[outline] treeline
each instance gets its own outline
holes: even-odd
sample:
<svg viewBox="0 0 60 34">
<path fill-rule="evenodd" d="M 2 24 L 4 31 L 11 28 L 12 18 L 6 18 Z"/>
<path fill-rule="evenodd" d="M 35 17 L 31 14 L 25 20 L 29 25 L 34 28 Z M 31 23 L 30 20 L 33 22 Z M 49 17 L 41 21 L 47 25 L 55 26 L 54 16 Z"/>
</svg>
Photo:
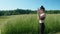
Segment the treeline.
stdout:
<svg viewBox="0 0 60 34">
<path fill-rule="evenodd" d="M 49 14 L 60 14 L 60 10 L 46 10 L 46 13 Z"/>
<path fill-rule="evenodd" d="M 27 10 L 18 9 L 14 10 L 0 10 L 0 16 L 1 16 L 5 15 L 3 16 L 10 15 L 16 15 L 27 14 L 37 14 L 37 10 L 33 11 L 31 10 Z M 45 12 L 48 14 L 56 14 L 60 13 L 60 10 L 46 10 Z"/>
<path fill-rule="evenodd" d="M 0 10 L 0 16 L 12 15 L 16 15 L 27 14 L 36 14 L 37 12 L 38 11 L 26 10 L 21 9 L 17 9 L 15 10 Z"/>
</svg>

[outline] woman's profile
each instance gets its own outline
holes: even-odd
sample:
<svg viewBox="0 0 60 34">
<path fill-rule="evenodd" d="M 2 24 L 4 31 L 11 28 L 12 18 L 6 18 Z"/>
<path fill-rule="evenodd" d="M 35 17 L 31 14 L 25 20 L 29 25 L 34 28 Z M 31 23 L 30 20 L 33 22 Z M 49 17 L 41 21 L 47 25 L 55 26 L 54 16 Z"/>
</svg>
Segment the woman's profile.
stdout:
<svg viewBox="0 0 60 34">
<path fill-rule="evenodd" d="M 45 16 L 46 16 L 45 13 L 45 9 L 42 5 L 38 10 L 37 13 L 38 11 L 39 21 L 39 30 L 40 34 L 44 34 L 44 30 L 45 26 L 44 24 Z"/>
</svg>

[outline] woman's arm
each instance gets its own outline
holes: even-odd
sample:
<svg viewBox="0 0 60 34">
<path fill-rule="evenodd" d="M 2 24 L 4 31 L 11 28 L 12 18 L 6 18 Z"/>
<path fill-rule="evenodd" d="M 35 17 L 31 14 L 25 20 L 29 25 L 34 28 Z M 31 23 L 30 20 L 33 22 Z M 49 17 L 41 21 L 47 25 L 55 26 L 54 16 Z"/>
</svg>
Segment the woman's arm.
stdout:
<svg viewBox="0 0 60 34">
<path fill-rule="evenodd" d="M 40 9 L 38 7 L 37 13 L 40 20 L 40 11 L 39 13 Z"/>
<path fill-rule="evenodd" d="M 40 16 L 40 20 L 44 20 L 45 18 L 45 13 L 42 13 Z"/>
</svg>

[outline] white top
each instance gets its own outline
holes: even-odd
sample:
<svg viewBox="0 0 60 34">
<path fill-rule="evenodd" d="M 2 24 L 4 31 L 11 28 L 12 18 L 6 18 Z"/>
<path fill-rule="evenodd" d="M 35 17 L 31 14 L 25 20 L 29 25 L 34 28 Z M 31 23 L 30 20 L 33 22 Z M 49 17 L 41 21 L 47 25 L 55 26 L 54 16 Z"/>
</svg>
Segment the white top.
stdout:
<svg viewBox="0 0 60 34">
<path fill-rule="evenodd" d="M 44 23 L 44 20 L 39 20 L 39 23 Z"/>
<path fill-rule="evenodd" d="M 39 23 L 44 23 L 44 20 L 39 20 Z M 44 16 L 45 14 L 46 13 L 42 13 L 41 15 L 40 13 L 40 16 Z"/>
</svg>

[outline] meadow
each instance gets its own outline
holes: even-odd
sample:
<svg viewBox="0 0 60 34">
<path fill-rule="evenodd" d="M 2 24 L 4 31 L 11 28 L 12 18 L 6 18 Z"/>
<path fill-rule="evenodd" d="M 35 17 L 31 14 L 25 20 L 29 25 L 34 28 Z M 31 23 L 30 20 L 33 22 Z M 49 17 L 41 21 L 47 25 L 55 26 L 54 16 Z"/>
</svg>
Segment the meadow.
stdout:
<svg viewBox="0 0 60 34">
<path fill-rule="evenodd" d="M 22 15 L 17 15 L 5 16 L 0 16 L 0 34 L 39 34 L 39 24 L 37 14 L 26 14 Z M 59 34 L 60 30 L 60 14 L 46 14 L 45 25 L 45 32 L 43 33 L 48 34 Z"/>
</svg>

